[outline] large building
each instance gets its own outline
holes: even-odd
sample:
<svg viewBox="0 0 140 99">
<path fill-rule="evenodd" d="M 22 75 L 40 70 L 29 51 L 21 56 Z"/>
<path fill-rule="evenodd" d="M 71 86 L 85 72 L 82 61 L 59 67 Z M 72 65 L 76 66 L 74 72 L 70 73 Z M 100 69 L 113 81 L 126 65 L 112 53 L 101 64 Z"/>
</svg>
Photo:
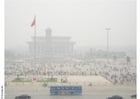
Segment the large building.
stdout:
<svg viewBox="0 0 140 99">
<path fill-rule="evenodd" d="M 52 31 L 49 27 L 47 30 L 46 28 L 46 36 L 42 36 L 32 37 L 32 41 L 28 42 L 29 47 L 29 51 L 32 57 L 33 55 L 33 58 L 35 54 L 35 56 L 39 61 L 56 60 L 62 60 L 70 58 L 69 59 L 72 57 L 73 53 L 74 46 L 75 42 L 71 41 L 71 37 L 59 36 L 52 36 Z"/>
</svg>

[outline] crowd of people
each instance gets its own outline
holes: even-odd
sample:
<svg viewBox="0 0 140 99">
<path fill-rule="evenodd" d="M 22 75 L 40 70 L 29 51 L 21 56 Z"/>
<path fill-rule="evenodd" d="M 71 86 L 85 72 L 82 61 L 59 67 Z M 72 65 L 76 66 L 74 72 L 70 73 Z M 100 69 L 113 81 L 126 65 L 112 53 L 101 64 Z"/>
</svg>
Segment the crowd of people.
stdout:
<svg viewBox="0 0 140 99">
<path fill-rule="evenodd" d="M 136 67 L 135 60 L 130 63 L 129 64 L 124 61 L 120 60 L 119 62 L 119 60 L 115 62 L 113 61 L 109 61 L 109 62 L 101 60 L 97 60 L 99 61 L 89 62 L 82 61 L 78 62 L 60 63 L 55 63 L 37 64 L 33 64 L 25 62 L 10 63 L 6 63 L 5 71 L 5 75 L 8 76 L 24 76 L 26 77 L 32 75 L 49 76 L 69 76 L 69 75 L 71 76 L 75 75 L 74 76 L 78 75 L 81 76 L 97 76 L 95 75 L 101 76 L 108 80 L 114 84 L 135 84 L 136 82 Z"/>
</svg>

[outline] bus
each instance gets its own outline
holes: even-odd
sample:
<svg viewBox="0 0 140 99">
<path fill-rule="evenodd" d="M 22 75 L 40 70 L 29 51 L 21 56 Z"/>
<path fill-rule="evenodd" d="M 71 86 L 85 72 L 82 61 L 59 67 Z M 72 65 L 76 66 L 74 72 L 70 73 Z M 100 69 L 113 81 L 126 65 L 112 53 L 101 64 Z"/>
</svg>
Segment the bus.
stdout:
<svg viewBox="0 0 140 99">
<path fill-rule="evenodd" d="M 82 86 L 68 86 L 64 85 L 66 86 L 50 86 L 50 94 L 53 95 L 81 95 L 82 93 Z"/>
</svg>

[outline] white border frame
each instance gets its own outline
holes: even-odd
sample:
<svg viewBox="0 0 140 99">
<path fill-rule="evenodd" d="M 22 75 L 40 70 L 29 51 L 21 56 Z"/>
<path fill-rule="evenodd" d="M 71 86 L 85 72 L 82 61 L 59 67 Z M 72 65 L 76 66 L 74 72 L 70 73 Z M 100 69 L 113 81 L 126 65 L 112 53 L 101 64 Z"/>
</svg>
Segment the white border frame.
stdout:
<svg viewBox="0 0 140 99">
<path fill-rule="evenodd" d="M 5 22 L 4 17 L 4 3 L 5 5 L 4 0 L 0 0 L 0 98 L 2 99 L 6 98 L 4 96 L 4 40 L 5 42 L 4 37 L 4 33 L 5 35 L 4 28 L 5 30 L 4 25 L 4 20 Z"/>
<path fill-rule="evenodd" d="M 4 99 L 4 65 L 5 67 L 4 62 L 5 62 L 4 59 L 4 48 L 5 50 L 4 45 L 5 43 L 4 40 L 5 42 L 5 38 L 4 34 L 5 36 L 5 30 L 4 32 L 5 28 L 5 22 L 4 24 L 5 20 L 5 14 L 4 16 L 5 12 L 4 14 L 5 8 L 5 2 L 4 0 L 0 0 L 0 88 L 3 86 L 3 99 Z M 140 1 L 138 0 L 137 1 L 137 20 L 136 20 L 137 22 L 137 99 L 140 99 L 139 96 L 139 94 L 140 90 L 139 92 L 140 82 L 140 76 L 138 74 L 139 74 L 140 66 L 139 67 L 140 63 L 140 59 L 139 61 L 140 57 L 140 33 L 139 35 L 140 31 L 140 26 L 139 28 L 140 24 L 140 10 L 139 12 L 140 6 Z M 0 98 L 2 99 L 1 96 L 2 92 L 1 92 L 2 90 L 0 89 Z"/>
</svg>

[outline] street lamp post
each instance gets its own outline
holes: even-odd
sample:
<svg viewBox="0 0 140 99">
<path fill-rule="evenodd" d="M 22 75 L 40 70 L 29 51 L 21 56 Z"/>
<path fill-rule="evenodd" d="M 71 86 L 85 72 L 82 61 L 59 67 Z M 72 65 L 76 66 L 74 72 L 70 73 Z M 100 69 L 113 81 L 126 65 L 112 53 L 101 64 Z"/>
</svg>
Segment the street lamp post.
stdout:
<svg viewBox="0 0 140 99">
<path fill-rule="evenodd" d="M 107 62 L 109 62 L 109 33 L 111 29 L 112 28 L 105 28 L 105 29 L 107 32 Z"/>
</svg>

